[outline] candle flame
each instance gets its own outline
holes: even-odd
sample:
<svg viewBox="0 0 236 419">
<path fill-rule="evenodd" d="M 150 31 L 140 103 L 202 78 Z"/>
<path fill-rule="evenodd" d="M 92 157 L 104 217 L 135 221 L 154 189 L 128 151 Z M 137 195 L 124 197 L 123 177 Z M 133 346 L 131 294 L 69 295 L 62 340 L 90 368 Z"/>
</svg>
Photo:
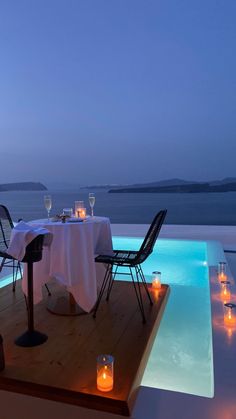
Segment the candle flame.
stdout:
<svg viewBox="0 0 236 419">
<path fill-rule="evenodd" d="M 222 281 L 226 280 L 227 279 L 227 275 L 224 273 L 220 273 L 219 276 L 219 280 Z"/>
</svg>

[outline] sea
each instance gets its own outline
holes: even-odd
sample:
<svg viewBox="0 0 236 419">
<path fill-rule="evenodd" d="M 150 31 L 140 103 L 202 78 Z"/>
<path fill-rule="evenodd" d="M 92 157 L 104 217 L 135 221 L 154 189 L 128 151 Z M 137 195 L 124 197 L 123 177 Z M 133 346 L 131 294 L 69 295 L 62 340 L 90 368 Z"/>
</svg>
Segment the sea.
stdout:
<svg viewBox="0 0 236 419">
<path fill-rule="evenodd" d="M 52 197 L 52 205 L 51 216 L 61 214 L 64 208 L 74 208 L 74 202 L 83 200 L 88 214 L 90 214 L 90 209 L 88 199 L 88 192 L 95 192 L 96 200 L 94 210 L 94 215 L 102 216 L 106 216 L 110 218 L 111 223 L 134 224 L 149 224 L 156 213 L 160 210 L 166 208 L 168 212 L 165 223 L 170 224 L 197 225 L 236 225 L 236 192 L 216 193 L 135 193 L 109 193 L 105 190 L 85 191 L 85 189 L 72 190 L 29 191 L 5 192 L 0 192 L 0 204 L 7 206 L 14 221 L 18 221 L 20 218 L 26 221 L 37 219 L 46 218 L 47 213 L 44 207 L 44 195 L 49 193 Z"/>
</svg>

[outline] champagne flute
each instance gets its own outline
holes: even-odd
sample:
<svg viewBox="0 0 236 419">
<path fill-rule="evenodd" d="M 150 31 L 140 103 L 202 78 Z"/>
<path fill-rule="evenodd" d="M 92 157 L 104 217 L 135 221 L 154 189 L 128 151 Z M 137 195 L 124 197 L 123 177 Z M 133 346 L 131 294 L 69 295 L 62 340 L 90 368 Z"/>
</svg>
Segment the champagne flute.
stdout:
<svg viewBox="0 0 236 419">
<path fill-rule="evenodd" d="M 44 198 L 44 204 L 46 209 L 48 213 L 48 222 L 50 218 L 50 211 L 52 207 L 52 199 L 51 195 L 45 195 Z"/>
<path fill-rule="evenodd" d="M 93 210 L 95 203 L 95 194 L 93 193 L 89 193 L 89 202 L 91 209 L 91 215 L 93 218 L 94 214 Z"/>
</svg>

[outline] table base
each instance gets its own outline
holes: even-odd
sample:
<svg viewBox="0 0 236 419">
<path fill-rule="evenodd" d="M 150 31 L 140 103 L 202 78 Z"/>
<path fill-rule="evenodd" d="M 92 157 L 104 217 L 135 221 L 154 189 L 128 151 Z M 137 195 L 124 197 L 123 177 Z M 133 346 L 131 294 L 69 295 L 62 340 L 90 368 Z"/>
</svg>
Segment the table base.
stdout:
<svg viewBox="0 0 236 419">
<path fill-rule="evenodd" d="M 19 346 L 26 347 L 32 347 L 40 345 L 47 341 L 48 337 L 47 335 L 40 332 L 36 330 L 32 330 L 34 331 L 27 331 L 17 338 L 15 340 L 15 344 Z"/>
<path fill-rule="evenodd" d="M 75 316 L 80 315 L 87 314 L 76 302 L 73 297 L 71 293 L 68 293 L 68 295 L 64 295 L 60 296 L 56 295 L 54 296 L 50 296 L 47 301 L 47 310 L 52 313 L 55 314 L 65 316 Z"/>
</svg>

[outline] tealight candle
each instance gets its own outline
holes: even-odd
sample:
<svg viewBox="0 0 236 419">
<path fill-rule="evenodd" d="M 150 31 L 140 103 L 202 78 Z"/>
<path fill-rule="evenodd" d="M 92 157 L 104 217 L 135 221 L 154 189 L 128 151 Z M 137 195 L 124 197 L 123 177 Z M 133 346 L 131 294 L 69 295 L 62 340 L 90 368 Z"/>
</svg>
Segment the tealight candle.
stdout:
<svg viewBox="0 0 236 419">
<path fill-rule="evenodd" d="M 224 302 L 230 301 L 231 297 L 231 294 L 229 286 L 230 286 L 230 282 L 228 281 L 221 281 L 221 298 Z"/>
<path fill-rule="evenodd" d="M 81 218 L 85 218 L 86 216 L 86 208 L 80 208 L 78 211 L 80 219 Z"/>
<path fill-rule="evenodd" d="M 155 272 L 152 272 L 152 289 L 153 287 L 156 291 L 157 290 L 161 289 L 161 272 L 157 271 L 153 271 Z"/>
<path fill-rule="evenodd" d="M 236 318 L 234 314 L 233 309 L 235 309 L 236 305 L 232 303 L 228 303 L 224 304 L 225 313 L 224 314 L 224 324 L 227 326 L 235 326 L 236 324 Z"/>
<path fill-rule="evenodd" d="M 103 392 L 108 392 L 112 390 L 113 388 L 114 381 L 113 372 L 113 368 L 114 360 L 113 356 L 109 355 L 99 355 L 97 359 L 97 389 Z"/>
<path fill-rule="evenodd" d="M 222 272 L 223 273 L 218 274 L 218 278 L 220 282 L 228 280 L 227 279 L 227 275 L 226 274 Z"/>
<path fill-rule="evenodd" d="M 219 262 L 218 267 L 218 275 L 219 281 L 225 281 L 227 279 L 226 270 L 226 262 Z"/>
<path fill-rule="evenodd" d="M 84 201 L 75 201 L 75 215 L 78 219 L 79 215 L 79 210 L 80 208 L 84 208 Z"/>
</svg>

